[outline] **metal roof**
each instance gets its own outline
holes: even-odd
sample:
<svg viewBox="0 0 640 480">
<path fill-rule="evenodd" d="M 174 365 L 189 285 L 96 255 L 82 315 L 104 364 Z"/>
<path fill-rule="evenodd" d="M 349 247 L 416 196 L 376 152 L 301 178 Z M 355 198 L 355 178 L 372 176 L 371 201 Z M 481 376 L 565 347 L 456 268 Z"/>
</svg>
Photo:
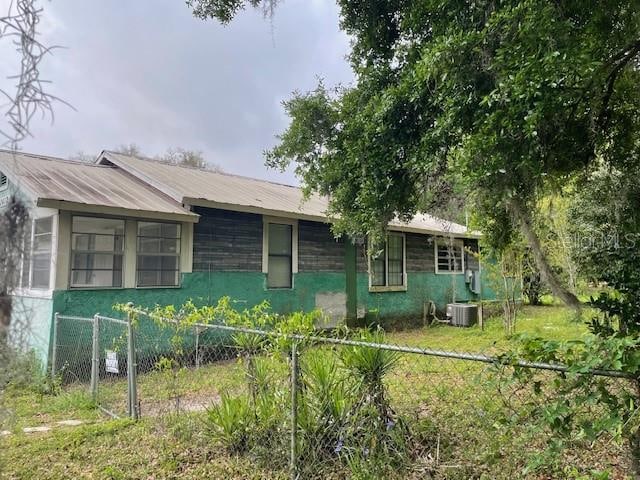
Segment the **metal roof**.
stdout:
<svg viewBox="0 0 640 480">
<path fill-rule="evenodd" d="M 33 199 L 38 206 L 74 210 L 88 211 L 92 207 L 100 207 L 101 211 L 117 214 L 134 214 L 151 218 L 172 218 L 186 221 L 197 222 L 198 216 L 185 208 L 178 202 L 159 191 L 145 184 L 118 168 L 94 164 L 90 164 L 31 154 L 0 150 L 0 170 L 20 189 Z"/>
<path fill-rule="evenodd" d="M 240 176 L 162 163 L 152 160 L 108 151 L 104 151 L 97 161 L 102 163 L 109 162 L 163 192 L 179 203 L 259 213 L 277 216 L 286 216 L 324 222 L 328 221 L 327 214 L 328 198 L 314 195 L 305 200 L 301 189 L 297 187 Z M 452 234 L 459 236 L 478 236 L 477 232 L 468 232 L 464 226 L 425 214 L 418 214 L 409 222 L 391 221 L 390 226 L 394 229 L 421 233 Z"/>
</svg>

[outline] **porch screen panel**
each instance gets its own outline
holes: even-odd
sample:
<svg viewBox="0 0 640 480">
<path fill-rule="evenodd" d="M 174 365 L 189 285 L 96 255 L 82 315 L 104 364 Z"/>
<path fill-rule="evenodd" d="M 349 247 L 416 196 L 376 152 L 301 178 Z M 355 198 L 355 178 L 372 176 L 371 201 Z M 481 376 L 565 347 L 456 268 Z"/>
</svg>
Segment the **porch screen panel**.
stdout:
<svg viewBox="0 0 640 480">
<path fill-rule="evenodd" d="M 268 257 L 267 284 L 268 288 L 292 288 L 292 235 L 293 229 L 292 225 L 284 224 L 268 223 Z"/>
<path fill-rule="evenodd" d="M 33 227 L 33 245 L 31 259 L 31 288 L 40 289 L 48 289 L 50 285 L 51 257 L 52 243 L 52 216 L 47 218 L 35 219 Z"/>
<path fill-rule="evenodd" d="M 122 287 L 123 275 L 123 261 L 125 220 L 118 219 L 74 216 L 72 222 L 72 248 L 71 287 Z"/>
<path fill-rule="evenodd" d="M 388 246 L 387 250 L 388 260 L 388 286 L 402 286 L 404 282 L 404 237 L 399 235 L 388 235 Z"/>
<path fill-rule="evenodd" d="M 137 285 L 143 287 L 168 286 L 179 286 L 180 261 L 180 245 L 181 229 L 179 224 L 154 222 L 138 222 L 137 253 Z"/>
<path fill-rule="evenodd" d="M 30 276 L 31 256 L 31 252 L 33 228 L 33 224 L 30 224 L 30 228 L 25 229 L 22 251 L 21 279 L 21 287 L 25 288 L 29 288 L 30 284 Z"/>
</svg>

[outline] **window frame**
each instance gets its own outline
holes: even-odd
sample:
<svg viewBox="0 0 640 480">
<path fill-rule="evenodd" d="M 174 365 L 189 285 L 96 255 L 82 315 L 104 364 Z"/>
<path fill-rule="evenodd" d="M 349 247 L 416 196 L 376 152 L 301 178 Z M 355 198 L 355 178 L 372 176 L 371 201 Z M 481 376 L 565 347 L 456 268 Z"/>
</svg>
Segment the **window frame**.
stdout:
<svg viewBox="0 0 640 480">
<path fill-rule="evenodd" d="M 453 237 L 452 242 L 454 246 L 459 246 L 461 254 L 461 271 L 440 270 L 439 266 L 438 257 L 438 246 L 445 242 L 448 244 L 450 240 L 446 238 L 442 237 L 436 237 L 434 243 L 434 257 L 435 273 L 441 275 L 465 275 L 465 256 L 464 239 L 454 238 Z"/>
<path fill-rule="evenodd" d="M 43 217 L 32 218 L 29 222 L 29 227 L 25 230 L 22 242 L 22 250 L 20 254 L 20 261 L 17 290 L 23 292 L 30 292 L 38 297 L 53 290 L 55 266 L 53 261 L 56 248 L 56 238 L 57 224 L 56 215 L 41 216 Z M 50 235 L 48 258 L 48 279 L 46 287 L 40 286 L 33 286 L 34 256 L 35 237 L 44 235 Z M 49 232 L 36 234 L 36 222 L 41 220 L 50 220 L 51 224 Z M 40 254 L 45 253 L 41 251 Z"/>
<path fill-rule="evenodd" d="M 52 264 L 54 241 L 54 231 L 55 227 L 54 222 L 54 216 L 41 217 L 33 219 L 32 226 L 31 247 L 29 263 L 30 264 L 29 281 L 29 288 L 32 290 L 47 291 L 52 289 L 52 281 L 51 276 L 53 268 Z M 41 255 L 45 253 L 41 251 L 36 252 L 35 247 L 37 238 L 43 236 L 49 235 L 48 264 L 48 273 L 47 286 L 33 286 L 35 261 L 36 255 Z M 36 225 L 37 221 L 48 220 L 50 224 L 49 232 L 37 233 Z"/>
<path fill-rule="evenodd" d="M 293 290 L 295 287 L 295 277 L 298 272 L 298 220 L 284 217 L 277 217 L 263 216 L 263 234 L 262 257 L 262 272 L 264 274 L 264 289 L 272 291 L 285 290 Z M 269 224 L 290 225 L 292 237 L 291 270 L 291 287 L 268 287 L 268 280 L 269 253 Z"/>
<path fill-rule="evenodd" d="M 149 219 L 135 219 L 135 266 L 134 270 L 135 278 L 135 289 L 181 288 L 182 279 L 183 231 L 183 224 L 179 222 Z M 177 280 L 176 284 L 170 285 L 140 285 L 138 274 L 139 268 L 138 256 L 147 256 L 164 257 L 175 256 L 177 269 L 175 271 L 177 274 Z M 177 240 L 178 252 L 174 254 L 166 253 L 140 253 L 138 242 L 139 238 L 156 238 L 161 240 L 165 239 L 172 240 Z M 178 229 L 178 238 L 166 237 L 157 237 L 143 236 L 139 235 L 139 223 L 151 223 L 176 225 Z M 158 272 L 163 272 L 161 268 Z"/>
<path fill-rule="evenodd" d="M 408 281 L 406 255 L 406 236 L 405 232 L 397 231 L 389 231 L 385 238 L 384 252 L 380 255 L 384 255 L 385 276 L 384 281 L 384 285 L 373 285 L 372 281 L 373 279 L 372 262 L 373 258 L 368 254 L 368 286 L 370 292 L 384 292 L 407 291 L 408 285 Z M 389 236 L 396 236 L 402 238 L 402 285 L 389 285 Z"/>
<path fill-rule="evenodd" d="M 123 217 L 85 213 L 79 212 L 70 214 L 69 233 L 69 252 L 68 275 L 68 290 L 120 290 L 125 288 L 125 280 L 127 265 L 127 220 Z M 98 220 L 103 219 L 122 221 L 124 225 L 122 237 L 122 249 L 121 254 L 122 258 L 121 281 L 121 286 L 81 285 L 78 286 L 73 284 L 73 274 L 74 270 L 79 270 L 73 268 L 74 253 L 76 252 L 73 245 L 73 238 L 74 234 L 82 234 L 82 232 L 74 232 L 73 221 L 74 217 L 90 218 Z M 90 254 L 109 254 L 116 255 L 117 251 L 113 250 L 112 252 L 80 250 L 79 253 Z M 101 271 L 108 271 L 105 269 L 97 269 Z M 96 234 L 99 235 L 108 235 L 106 234 Z M 115 233 L 113 236 L 116 237 Z"/>
</svg>

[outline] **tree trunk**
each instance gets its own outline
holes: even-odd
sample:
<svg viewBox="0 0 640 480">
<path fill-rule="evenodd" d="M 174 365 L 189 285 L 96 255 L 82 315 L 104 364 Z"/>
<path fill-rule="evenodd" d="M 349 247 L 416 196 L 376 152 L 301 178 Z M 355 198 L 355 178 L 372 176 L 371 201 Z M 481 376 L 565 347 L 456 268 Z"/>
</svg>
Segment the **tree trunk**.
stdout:
<svg viewBox="0 0 640 480">
<path fill-rule="evenodd" d="M 542 280 L 548 284 L 554 296 L 559 298 L 569 307 L 579 312 L 581 311 L 581 304 L 577 297 L 561 284 L 555 273 L 551 269 L 541 245 L 538 237 L 531 224 L 530 218 L 519 199 L 515 198 L 511 198 L 507 202 L 508 207 L 511 214 L 519 226 L 521 231 L 532 250 L 537 267 L 540 272 Z"/>
<path fill-rule="evenodd" d="M 12 300 L 10 296 L 5 292 L 0 292 L 0 350 L 4 347 L 8 340 L 12 309 Z"/>
</svg>

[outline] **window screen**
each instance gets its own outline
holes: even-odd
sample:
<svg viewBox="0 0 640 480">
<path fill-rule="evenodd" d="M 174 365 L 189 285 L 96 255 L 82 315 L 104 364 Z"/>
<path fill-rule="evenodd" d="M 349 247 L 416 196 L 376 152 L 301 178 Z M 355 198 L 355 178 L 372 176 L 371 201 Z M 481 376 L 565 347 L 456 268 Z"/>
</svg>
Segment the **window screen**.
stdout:
<svg viewBox="0 0 640 480">
<path fill-rule="evenodd" d="M 33 230 L 32 232 L 33 225 L 31 225 L 31 228 L 27 228 L 27 230 L 24 235 L 22 252 L 21 281 L 21 287 L 25 288 L 29 288 L 30 284 L 30 276 L 31 254 L 32 236 Z"/>
<path fill-rule="evenodd" d="M 463 271 L 463 248 L 461 242 L 452 242 L 445 239 L 437 241 L 437 271 L 442 272 L 459 273 Z"/>
<path fill-rule="evenodd" d="M 71 287 L 123 287 L 123 260 L 125 220 L 117 219 L 74 216 L 72 222 L 72 248 Z"/>
<path fill-rule="evenodd" d="M 47 218 L 37 219 L 34 222 L 34 226 L 33 245 L 31 259 L 31 287 L 39 289 L 48 289 L 50 285 L 51 253 L 52 245 L 52 216 Z"/>
<path fill-rule="evenodd" d="M 180 245 L 181 229 L 179 224 L 154 222 L 138 222 L 137 245 L 137 285 L 142 287 L 163 286 L 179 286 L 180 258 Z"/>
<path fill-rule="evenodd" d="M 267 288 L 292 288 L 292 235 L 293 229 L 292 225 L 284 224 L 268 223 L 268 255 Z"/>
<path fill-rule="evenodd" d="M 397 234 L 388 234 L 386 242 L 382 251 L 378 256 L 370 259 L 371 273 L 371 286 L 404 286 L 404 236 Z"/>
<path fill-rule="evenodd" d="M 404 275 L 404 237 L 399 235 L 388 235 L 388 246 L 387 250 L 388 260 L 388 286 L 399 286 L 403 285 Z"/>
</svg>

